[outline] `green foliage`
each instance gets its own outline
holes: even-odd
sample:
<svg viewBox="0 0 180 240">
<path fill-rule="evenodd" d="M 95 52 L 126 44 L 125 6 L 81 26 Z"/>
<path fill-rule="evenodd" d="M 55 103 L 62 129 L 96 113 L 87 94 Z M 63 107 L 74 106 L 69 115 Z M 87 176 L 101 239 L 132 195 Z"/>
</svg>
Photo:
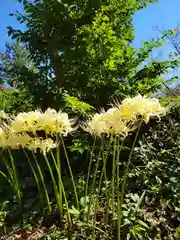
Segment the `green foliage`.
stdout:
<svg viewBox="0 0 180 240">
<path fill-rule="evenodd" d="M 78 98 L 70 96 L 66 96 L 64 99 L 65 103 L 65 108 L 71 109 L 70 110 L 74 113 L 75 113 L 79 115 L 85 116 L 91 113 L 95 108 L 92 106 L 86 103 L 79 100 L 78 99 Z"/>
<path fill-rule="evenodd" d="M 129 176 L 129 186 L 131 191 L 135 192 L 143 188 L 147 190 L 145 201 L 138 214 L 142 220 L 146 222 L 150 226 L 149 233 L 150 239 L 162 239 L 164 235 L 165 239 L 176 239 L 175 237 L 176 228 L 179 224 L 179 215 L 180 187 L 179 183 L 180 181 L 179 175 L 180 167 L 178 159 L 180 154 L 179 141 L 180 136 L 179 133 L 180 128 L 179 123 L 179 105 L 175 105 L 171 110 L 166 117 L 164 117 L 158 125 L 152 121 L 149 125 L 145 126 L 145 135 L 139 145 L 135 150 L 133 164 Z M 167 98 L 162 100 L 167 101 Z"/>
<path fill-rule="evenodd" d="M 20 90 L 1 90 L 0 93 L 0 109 L 5 111 L 6 112 L 11 114 L 30 110 L 33 108 L 32 100 L 31 97 L 29 97 L 26 91 Z"/>
<path fill-rule="evenodd" d="M 180 227 L 176 228 L 176 230 L 175 237 L 178 238 L 180 237 Z"/>
<path fill-rule="evenodd" d="M 1 73 L 0 77 L 1 81 L 8 81 L 9 84 L 13 84 L 14 87 L 23 85 L 22 84 L 22 80 L 23 76 L 25 78 L 31 74 L 34 74 L 38 71 L 34 65 L 33 61 L 31 59 L 30 53 L 26 47 L 22 45 L 19 41 L 15 41 L 12 43 L 6 43 L 6 47 L 5 52 L 4 52 L 0 54 L 1 62 L 0 67 L 1 65 Z"/>
<path fill-rule="evenodd" d="M 4 227 L 5 223 L 5 219 L 8 213 L 7 210 L 4 209 L 7 209 L 8 201 L 6 201 L 0 204 L 0 229 L 2 229 Z"/>
<path fill-rule="evenodd" d="M 115 99 L 124 95 L 133 94 L 137 92 L 145 94 L 153 92 L 160 88 L 162 84 L 165 80 L 160 77 L 171 68 L 176 68 L 179 63 L 177 60 L 169 60 L 160 62 L 156 61 L 149 61 L 153 49 L 159 47 L 164 43 L 165 37 L 154 39 L 149 43 L 146 41 L 140 49 L 134 49 L 131 44 L 134 38 L 132 20 L 134 13 L 152 3 L 157 1 L 149 0 L 145 1 L 141 0 L 114 1 L 79 1 L 75 0 L 71 1 L 66 0 L 62 1 L 53 0 L 51 1 L 42 1 L 38 0 L 33 2 L 25 1 L 21 1 L 24 6 L 25 14 L 16 13 L 16 17 L 20 23 L 25 23 L 28 28 L 24 31 L 16 30 L 9 26 L 9 32 L 13 39 L 17 39 L 22 43 L 21 50 L 25 53 L 27 62 L 31 62 L 32 68 L 28 68 L 24 64 L 19 76 L 21 80 L 8 77 L 12 84 L 16 85 L 18 88 L 23 86 L 31 95 L 36 106 L 45 108 L 50 105 L 57 109 L 59 106 L 65 92 L 98 108 L 108 104 L 111 98 Z M 149 62 L 144 66 L 145 61 Z M 22 50 L 26 46 L 27 50 Z M 7 59 L 9 65 L 11 61 Z M 15 68 L 13 64 L 11 68 Z M 5 72 L 9 73 L 5 68 Z"/>
<path fill-rule="evenodd" d="M 26 93 L 32 101 L 33 105 L 36 107 L 40 107 L 43 109 L 48 107 L 46 104 L 54 101 L 51 101 L 54 97 L 53 93 L 49 94 L 50 84 L 52 83 L 43 83 L 43 79 L 47 79 L 47 68 L 42 64 L 38 67 L 32 59 L 30 52 L 27 47 L 22 44 L 18 41 L 16 41 L 11 44 L 7 43 L 5 52 L 1 53 L 0 60 L 1 58 L 0 68 L 1 66 L 0 78 L 2 82 L 7 82 L 16 89 Z M 46 97 L 44 96 L 46 93 Z"/>
<path fill-rule="evenodd" d="M 118 148 L 114 138 L 108 149 L 108 142 L 101 143 L 97 139 L 95 151 L 89 155 L 92 161 L 88 178 L 86 174 L 88 152 L 90 152 L 92 139 L 79 131 L 73 139 L 67 139 L 67 152 L 63 150 L 63 141 L 60 149 L 61 159 L 56 152 L 57 159 L 48 155 L 43 158 L 37 154 L 35 158 L 27 160 L 22 154 L 16 156 L 17 172 L 19 177 L 18 181 L 22 192 L 22 201 L 24 208 L 17 214 L 17 198 L 8 187 L 2 178 L 1 203 L 7 198 L 12 203 L 8 207 L 8 213 L 3 207 L 0 213 L 0 227 L 13 226 L 13 222 L 20 223 L 20 214 L 26 224 L 27 219 L 35 226 L 48 228 L 54 224 L 58 225 L 58 230 L 47 236 L 42 238 L 47 240 L 64 239 L 117 239 L 117 232 L 121 234 L 122 240 L 149 239 L 179 239 L 180 213 L 179 205 L 180 201 L 180 150 L 179 146 L 180 140 L 179 110 L 180 102 L 178 89 L 160 100 L 165 105 L 173 105 L 168 114 L 158 125 L 155 119 L 141 128 L 138 144 L 134 149 L 133 159 L 127 160 L 135 135 L 130 135 L 124 143 L 120 157 L 120 163 L 115 161 Z M 180 63 L 177 55 L 163 61 L 149 60 L 154 49 L 164 45 L 166 37 L 174 35 L 174 31 L 166 31 L 162 37 L 143 43 L 141 48 L 135 50 L 131 44 L 134 38 L 132 20 L 134 13 L 155 1 L 133 0 L 102 0 L 78 0 L 68 1 L 46 0 L 22 1 L 25 14 L 16 13 L 19 22 L 26 24 L 27 28 L 23 31 L 16 30 L 9 27 L 9 33 L 16 41 L 12 44 L 7 43 L 5 52 L 1 53 L 0 74 L 0 82 L 6 81 L 19 90 L 0 91 L 0 108 L 9 113 L 13 113 L 30 110 L 38 107 L 42 109 L 49 107 L 66 109 L 71 115 L 77 114 L 82 121 L 97 108 L 107 106 L 110 100 L 137 93 L 146 94 L 151 94 L 161 88 L 163 83 L 174 81 L 177 77 L 171 79 L 167 81 L 161 76 L 171 69 L 177 69 Z M 125 173 L 128 178 L 127 182 L 122 177 Z M 4 171 L 4 165 L 0 161 L 0 166 Z M 117 221 L 121 228 L 116 229 Z M 116 165 L 113 172 L 112 162 Z M 116 178 L 118 172 L 120 176 Z"/>
<path fill-rule="evenodd" d="M 47 236 L 41 238 L 41 240 L 67 240 L 67 237 L 65 236 L 64 235 L 62 232 L 56 231 L 51 234 Z"/>
<path fill-rule="evenodd" d="M 160 99 L 161 103 L 162 104 L 166 106 L 171 105 L 171 107 L 175 107 L 178 112 L 178 106 L 180 106 L 180 96 L 176 96 L 174 97 L 163 97 Z"/>
<path fill-rule="evenodd" d="M 172 108 L 168 115 L 161 119 L 160 124 L 154 119 L 147 125 L 143 125 L 140 134 L 138 144 L 134 150 L 132 162 L 128 165 L 127 160 L 134 136 L 130 136 L 124 144 L 120 158 L 120 176 L 123 176 L 125 169 L 129 166 L 128 180 L 125 185 L 125 198 L 122 207 L 122 212 L 115 211 L 118 205 L 118 198 L 119 188 L 123 182 L 122 178 L 117 179 L 112 174 L 104 173 L 104 163 L 106 163 L 108 152 L 111 165 L 107 165 L 107 172 L 112 166 L 112 159 L 117 164 L 110 150 L 119 149 L 113 140 L 109 149 L 108 142 L 104 141 L 104 146 L 99 147 L 99 143 L 97 139 L 97 149 L 89 156 L 92 156 L 92 162 L 89 180 L 85 182 L 86 176 L 82 172 L 72 180 L 71 174 L 66 175 L 70 170 L 68 162 L 65 168 L 63 158 L 68 161 L 61 148 L 61 157 L 54 160 L 48 155 L 44 157 L 45 161 L 37 155 L 38 158 L 29 159 L 33 167 L 28 167 L 27 159 L 22 157 L 18 158 L 20 162 L 16 161 L 18 165 L 17 170 L 20 166 L 28 172 L 19 171 L 20 175 L 19 183 L 22 190 L 22 201 L 25 206 L 22 213 L 23 218 L 30 219 L 35 224 L 39 224 L 42 228 L 42 220 L 36 221 L 39 215 L 43 214 L 43 222 L 50 221 L 50 225 L 57 222 L 62 224 L 60 233 L 56 231 L 43 239 L 65 239 L 69 237 L 76 239 L 108 239 L 108 237 L 117 239 L 116 225 L 120 215 L 122 219 L 121 224 L 121 235 L 122 239 L 161 239 L 164 235 L 168 239 L 173 239 L 178 233 L 179 220 L 180 186 L 179 170 L 180 172 L 179 159 L 180 154 L 179 143 L 180 139 L 179 132 L 179 112 Z M 74 140 L 74 147 L 68 148 L 70 151 L 70 160 L 74 160 L 71 154 L 75 152 L 78 159 L 78 152 L 81 156 L 85 150 L 92 151 L 83 141 Z M 37 196 L 37 190 L 35 186 L 35 181 L 29 171 L 30 168 L 35 169 L 43 198 Z M 61 204 L 63 215 L 60 215 L 61 209 L 57 209 L 56 204 L 60 198 L 60 188 L 63 192 L 63 196 Z M 46 189 L 50 202 L 48 202 L 52 208 L 53 215 L 49 214 L 49 210 L 45 201 L 45 191 Z M 12 216 L 17 209 L 17 196 L 13 205 L 16 203 L 16 208 L 10 208 Z M 78 207 L 74 191 L 74 183 L 75 185 L 78 197 Z M 61 172 L 56 168 L 60 158 Z M 38 209 L 34 209 L 33 204 L 37 206 L 37 201 L 41 205 Z M 86 183 L 88 182 L 88 192 L 85 194 Z M 40 166 L 42 172 L 43 178 L 41 177 L 38 165 Z M 30 192 L 37 197 L 29 197 Z M 114 189 L 112 186 L 112 181 L 114 181 Z M 10 217 L 8 212 L 6 218 Z M 0 190 L 3 194 L 4 189 Z M 31 177 L 26 180 L 27 176 Z M 33 191 L 31 188 L 33 184 Z M 4 226 L 6 227 L 6 220 Z"/>
</svg>

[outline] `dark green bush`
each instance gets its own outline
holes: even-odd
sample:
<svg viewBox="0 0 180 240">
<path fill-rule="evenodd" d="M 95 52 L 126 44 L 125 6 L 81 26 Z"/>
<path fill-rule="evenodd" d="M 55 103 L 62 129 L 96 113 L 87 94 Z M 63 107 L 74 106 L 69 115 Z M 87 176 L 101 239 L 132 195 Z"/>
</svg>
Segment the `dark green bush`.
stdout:
<svg viewBox="0 0 180 240">
<path fill-rule="evenodd" d="M 180 122 L 179 103 L 177 100 L 174 105 L 166 116 L 162 118 L 160 123 L 156 124 L 152 119 L 149 125 L 144 125 L 145 133 L 141 137 L 135 150 L 130 172 L 129 175 L 128 187 L 129 191 L 141 194 L 143 190 L 146 192 L 144 200 L 138 215 L 140 219 L 150 226 L 148 236 L 152 239 L 177 239 L 175 236 L 176 232 L 180 224 L 179 216 L 180 212 L 180 167 Z M 161 99 L 167 104 L 171 99 Z"/>
</svg>

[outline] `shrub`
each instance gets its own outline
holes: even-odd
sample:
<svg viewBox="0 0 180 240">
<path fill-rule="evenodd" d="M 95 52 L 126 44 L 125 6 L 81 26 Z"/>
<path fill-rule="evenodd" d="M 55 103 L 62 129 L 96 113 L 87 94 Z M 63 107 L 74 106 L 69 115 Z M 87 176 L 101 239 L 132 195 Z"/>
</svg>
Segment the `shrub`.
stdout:
<svg viewBox="0 0 180 240">
<path fill-rule="evenodd" d="M 15 90 L 1 90 L 0 93 L 0 109 L 6 111 L 4 112 L 11 113 L 9 114 L 16 113 L 31 110 L 33 107 L 31 99 L 28 95 L 27 92 L 23 91 Z"/>
</svg>

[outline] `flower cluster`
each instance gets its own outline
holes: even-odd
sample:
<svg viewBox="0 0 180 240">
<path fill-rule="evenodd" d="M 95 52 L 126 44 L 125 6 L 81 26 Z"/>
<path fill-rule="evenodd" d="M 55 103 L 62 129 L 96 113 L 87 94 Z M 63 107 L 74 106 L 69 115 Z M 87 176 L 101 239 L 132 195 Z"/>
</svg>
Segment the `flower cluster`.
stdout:
<svg viewBox="0 0 180 240">
<path fill-rule="evenodd" d="M 9 124 L 4 126 L 4 129 L 0 128 L 0 147 L 5 148 L 9 147 L 13 149 L 22 148 L 26 148 L 30 150 L 37 151 L 39 148 L 44 154 L 51 149 L 56 147 L 57 143 L 53 139 L 58 135 L 66 136 L 73 131 L 72 125 L 74 122 L 73 120 L 69 119 L 67 114 L 60 111 L 58 112 L 53 109 L 47 109 L 44 113 L 38 110 L 25 113 L 20 113 L 14 117 L 9 120 Z M 39 131 L 44 133 L 44 138 L 37 135 Z"/>
<path fill-rule="evenodd" d="M 119 134 L 125 136 L 126 136 L 131 129 L 130 123 L 129 125 L 128 122 L 122 118 L 121 118 L 119 109 L 116 107 L 113 108 L 111 108 L 106 112 L 96 113 L 92 118 L 91 120 L 86 123 L 86 125 L 85 130 L 89 132 L 93 135 L 95 135 L 99 136 L 103 134 L 109 134 L 107 135 L 114 134 Z"/>
<path fill-rule="evenodd" d="M 29 145 L 28 144 L 28 149 L 32 151 L 35 151 L 36 153 L 37 149 L 40 149 L 43 153 L 45 156 L 46 152 L 50 152 L 48 151 L 50 150 L 57 147 L 57 144 L 50 138 L 45 139 L 39 138 L 33 138 Z"/>
<path fill-rule="evenodd" d="M 150 118 L 152 117 L 156 117 L 161 118 L 159 117 L 166 114 L 166 108 L 162 107 L 160 104 L 158 99 L 156 98 L 148 98 L 145 96 L 141 96 L 140 94 L 132 98 L 127 98 L 122 101 L 122 104 L 119 104 L 118 107 L 119 108 L 121 113 L 121 117 L 130 121 L 136 121 L 139 116 L 147 123 L 148 123 Z"/>
<path fill-rule="evenodd" d="M 9 147 L 15 149 L 20 147 L 29 149 L 35 151 L 39 148 L 44 154 L 51 149 L 57 147 L 57 142 L 54 141 L 56 135 L 66 136 L 74 130 L 73 125 L 74 121 L 68 118 L 67 114 L 61 111 L 57 112 L 56 110 L 50 108 L 43 112 L 38 110 L 25 113 L 20 113 L 16 116 L 10 119 L 7 125 L 0 129 L 0 147 L 4 148 Z M 137 128 L 140 119 L 147 123 L 151 117 L 157 117 L 159 118 L 166 113 L 166 109 L 160 105 L 158 99 L 154 98 L 149 98 L 138 95 L 132 98 L 127 98 L 123 100 L 121 104 L 117 104 L 107 111 L 103 111 L 100 113 L 96 113 L 89 121 L 85 123 L 84 129 L 94 135 L 101 136 L 102 134 L 113 135 L 120 135 L 124 137 L 130 132 Z M 5 119 L 7 115 L 1 111 L 1 116 Z M 44 133 L 43 137 L 38 134 L 43 132 Z"/>
<path fill-rule="evenodd" d="M 120 135 L 125 136 L 131 131 L 137 128 L 140 119 L 145 121 L 147 123 L 151 117 L 156 117 L 160 118 L 160 116 L 165 115 L 166 109 L 160 105 L 158 99 L 154 98 L 148 98 L 144 96 L 138 95 L 133 98 L 127 98 L 123 100 L 121 104 L 117 104 L 116 106 L 111 108 L 106 112 L 104 111 L 100 113 L 96 113 L 86 124 L 85 130 L 93 134 L 99 136 L 103 134 L 111 134 L 115 135 L 119 134 Z"/>
<path fill-rule="evenodd" d="M 30 132 L 35 133 L 38 131 L 44 131 L 46 135 L 53 135 L 60 134 L 64 136 L 67 136 L 67 134 L 73 131 L 72 125 L 73 121 L 68 118 L 68 114 L 61 112 L 62 111 L 57 112 L 56 110 L 48 108 L 43 114 L 41 111 L 35 110 L 37 111 L 32 111 L 25 113 L 20 113 L 14 118 L 9 127 L 11 131 L 15 133 L 24 132 Z"/>
</svg>

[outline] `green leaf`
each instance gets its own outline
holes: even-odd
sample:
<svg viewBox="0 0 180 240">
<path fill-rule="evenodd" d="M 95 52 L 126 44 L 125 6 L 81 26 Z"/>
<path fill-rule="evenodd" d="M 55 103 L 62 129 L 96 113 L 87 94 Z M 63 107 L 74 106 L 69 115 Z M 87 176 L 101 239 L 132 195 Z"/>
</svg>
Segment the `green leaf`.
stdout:
<svg viewBox="0 0 180 240">
<path fill-rule="evenodd" d="M 89 201 L 89 197 L 88 196 L 86 197 L 81 197 L 80 201 L 80 205 L 83 207 L 86 207 L 88 205 Z"/>
<path fill-rule="evenodd" d="M 146 229 L 149 229 L 149 227 L 144 221 L 140 220 L 136 221 L 138 222 L 138 224 Z"/>
<path fill-rule="evenodd" d="M 79 216 L 80 214 L 80 213 L 73 205 L 71 209 L 68 209 L 69 213 L 75 216 Z"/>
</svg>

